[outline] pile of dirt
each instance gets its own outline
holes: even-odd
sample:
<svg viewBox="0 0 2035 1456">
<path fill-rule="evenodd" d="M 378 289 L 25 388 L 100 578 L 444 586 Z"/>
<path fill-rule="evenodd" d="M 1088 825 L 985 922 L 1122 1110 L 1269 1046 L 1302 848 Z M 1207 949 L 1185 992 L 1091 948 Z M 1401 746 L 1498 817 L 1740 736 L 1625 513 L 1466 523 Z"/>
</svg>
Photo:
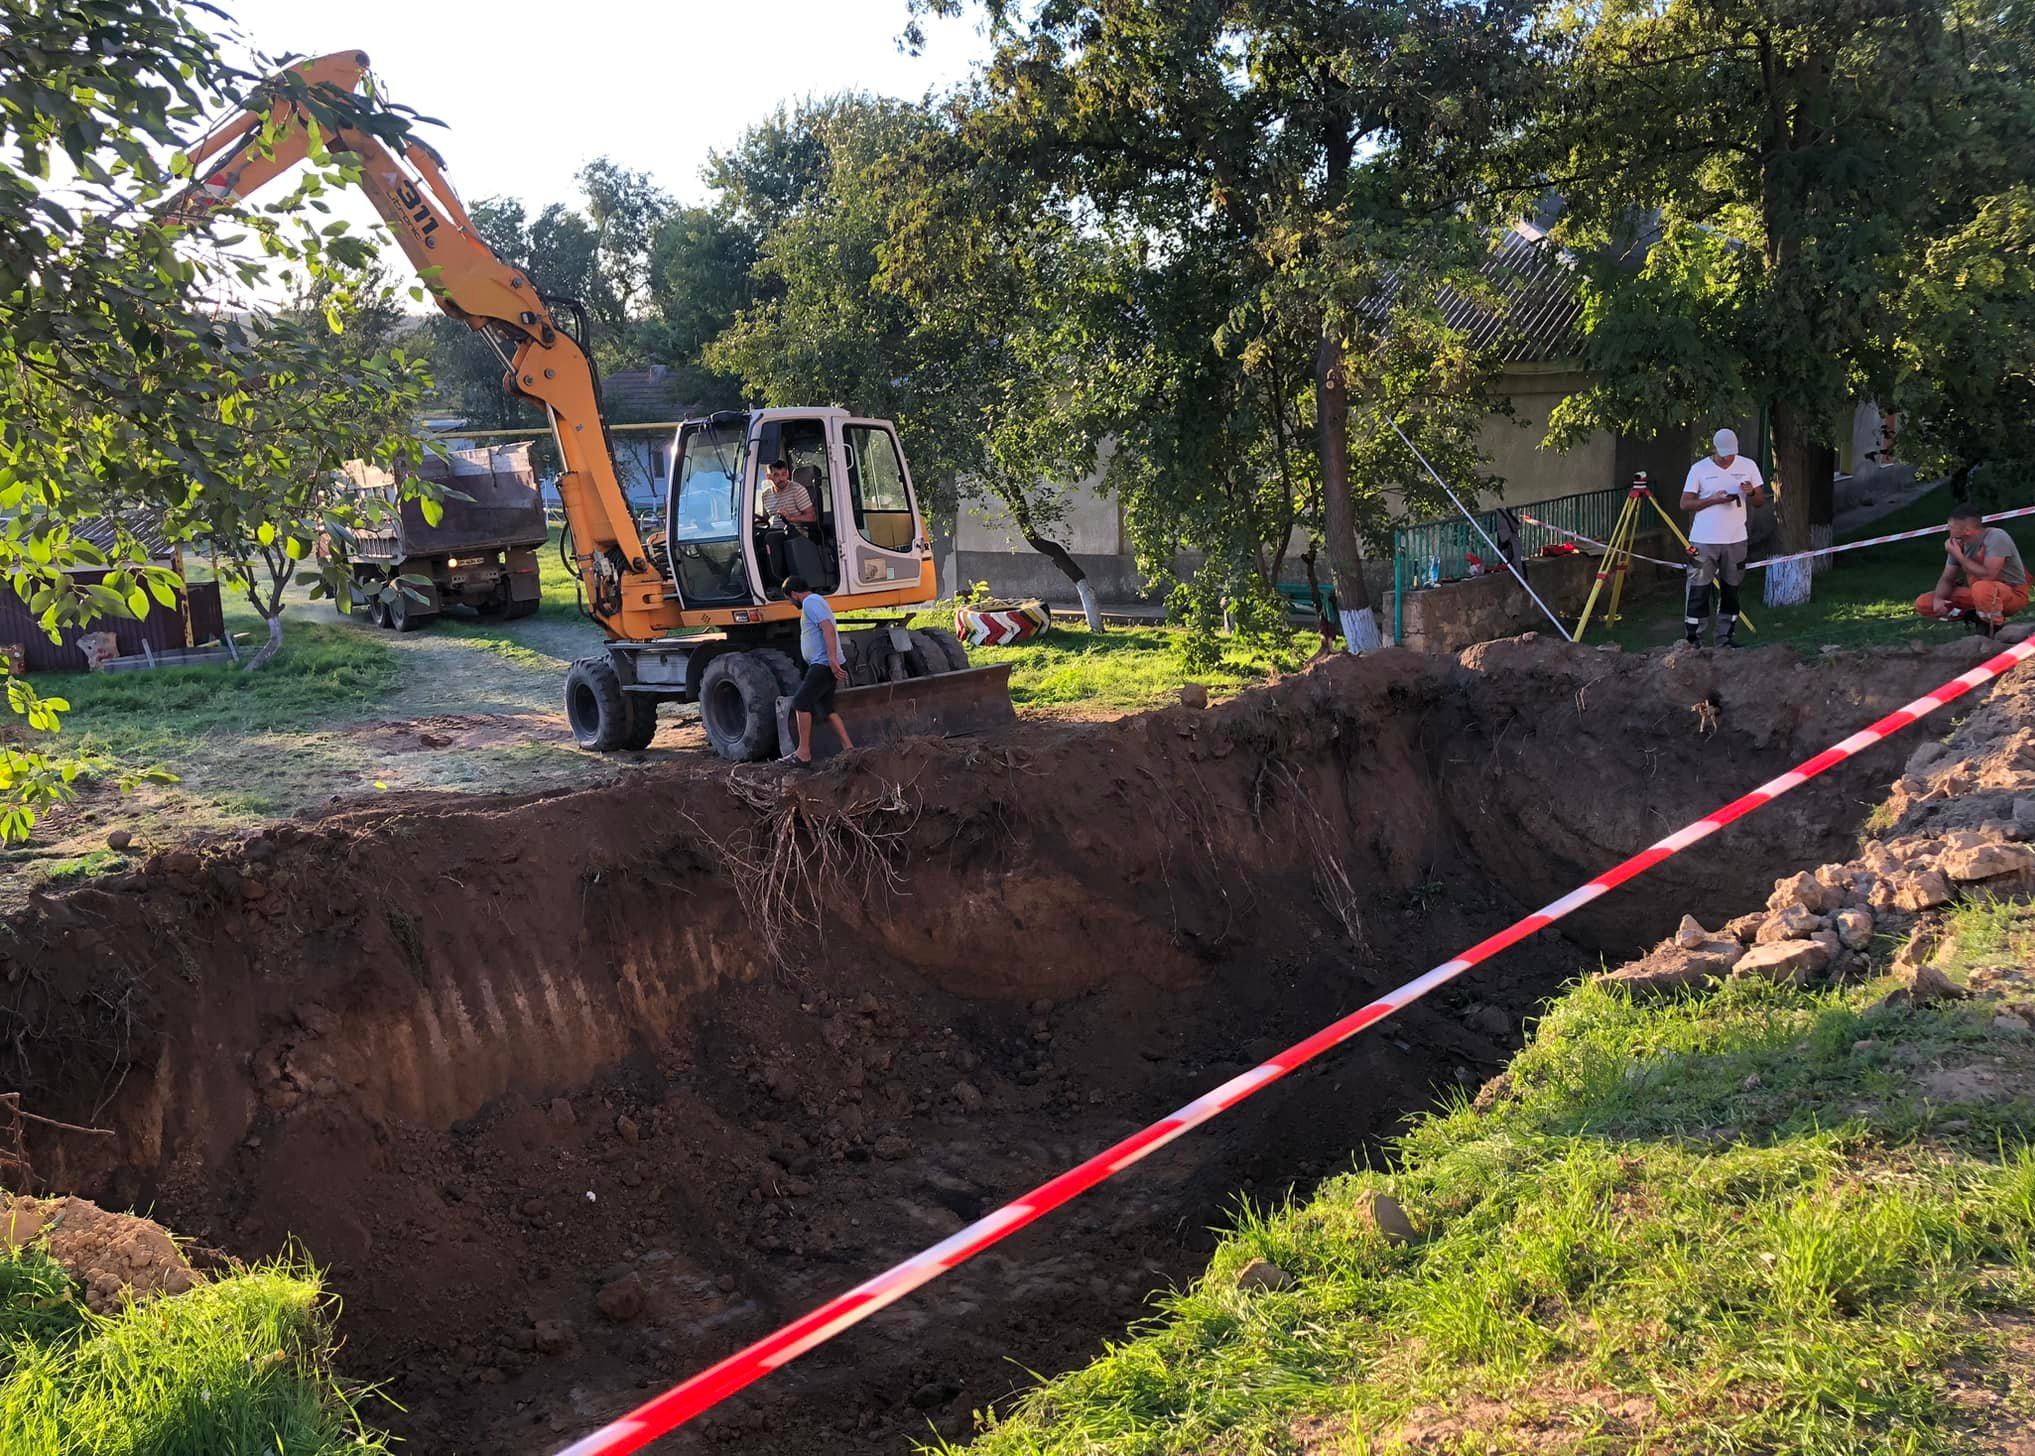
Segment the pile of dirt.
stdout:
<svg viewBox="0 0 2035 1456">
<path fill-rule="evenodd" d="M 625 785 L 491 802 L 423 798 L 156 855 L 134 874 L 36 903 L 0 943 L 0 1082 L 42 1113 L 115 1129 L 115 1139 L 37 1132 L 33 1159 L 50 1185 L 161 1211 L 180 1231 L 253 1257 L 300 1237 L 345 1299 L 349 1375 L 386 1382 L 405 1410 L 378 1415 L 430 1450 L 542 1451 L 1026 1188 L 1958 670 L 1962 648 L 1798 660 L 1783 651 L 1635 656 L 1520 638 L 1442 660 L 1397 653 L 1334 662 L 1219 707 L 866 752 L 817 777 L 707 763 L 641 772 Z M 744 1451 L 894 1450 L 934 1429 L 953 1433 L 1023 1376 L 1083 1361 L 1157 1289 L 1190 1276 L 1237 1193 L 1270 1198 L 1341 1166 L 1445 1088 L 1486 1080 L 1538 1000 L 1600 954 L 1625 957 L 1673 925 L 1682 904 L 1755 905 L 1780 869 L 1842 856 L 1900 757 L 1870 753 L 1445 992 L 1242 1110 L 773 1378 L 672 1444 L 739 1441 Z"/>
<path fill-rule="evenodd" d="M 50 1199 L 0 1193 L 0 1247 L 12 1249 L 42 1241 L 50 1256 L 82 1285 L 87 1306 L 100 1314 L 117 1311 L 125 1301 L 183 1293 L 202 1280 L 164 1227 L 147 1219 L 107 1211 L 84 1199 L 69 1196 Z"/>
</svg>

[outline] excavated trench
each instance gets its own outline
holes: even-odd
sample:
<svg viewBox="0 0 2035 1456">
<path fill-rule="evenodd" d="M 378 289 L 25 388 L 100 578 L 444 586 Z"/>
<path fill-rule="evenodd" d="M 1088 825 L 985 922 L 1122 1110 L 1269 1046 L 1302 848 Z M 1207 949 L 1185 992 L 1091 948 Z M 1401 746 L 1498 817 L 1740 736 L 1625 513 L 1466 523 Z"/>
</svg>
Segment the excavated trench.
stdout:
<svg viewBox="0 0 2035 1456">
<path fill-rule="evenodd" d="M 251 1258 L 299 1240 L 344 1296 L 345 1368 L 402 1403 L 373 1414 L 428 1452 L 542 1452 L 1020 1191 L 1959 669 L 1958 649 L 1798 660 L 1781 651 L 1641 658 L 1523 639 L 1440 661 L 1396 653 L 1333 663 L 1205 713 L 1176 709 L 1102 726 L 1024 726 L 995 742 L 912 743 L 811 778 L 715 764 L 639 775 L 620 787 L 516 801 L 423 800 L 157 856 L 138 873 L 39 903 L 10 926 L 0 1007 L 0 1081 L 46 1115 L 113 1128 L 115 1138 L 39 1133 L 30 1143 L 42 1185 L 143 1209 L 220 1251 Z M 1908 750 L 1890 745 L 1806 788 L 1377 1030 L 756 1388 L 660 1450 L 903 1452 L 1041 1372 L 1088 1358 L 1163 1286 L 1193 1277 L 1237 1194 L 1273 1199 L 1347 1164 L 1443 1089 L 1493 1075 L 1537 1001 L 1580 970 L 1653 940 L 1689 905 L 1746 909 L 1788 868 L 1837 856 Z"/>
</svg>

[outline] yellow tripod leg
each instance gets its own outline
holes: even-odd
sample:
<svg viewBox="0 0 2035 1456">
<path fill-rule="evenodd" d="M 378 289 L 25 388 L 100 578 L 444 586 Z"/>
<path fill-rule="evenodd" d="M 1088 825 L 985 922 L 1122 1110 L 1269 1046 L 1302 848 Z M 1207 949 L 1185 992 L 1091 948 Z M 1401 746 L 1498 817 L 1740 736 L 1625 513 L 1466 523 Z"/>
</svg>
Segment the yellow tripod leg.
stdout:
<svg viewBox="0 0 2035 1456">
<path fill-rule="evenodd" d="M 1607 625 L 1618 622 L 1621 618 L 1622 591 L 1630 572 L 1639 519 L 1637 504 L 1628 497 L 1630 510 L 1621 514 L 1622 533 L 1614 535 L 1613 543 L 1618 549 L 1617 561 L 1612 568 L 1611 594 L 1609 608 L 1603 619 Z"/>
<path fill-rule="evenodd" d="M 1628 516 L 1636 513 L 1636 503 L 1629 495 L 1626 504 L 1622 509 L 1607 546 L 1606 554 L 1600 561 L 1598 571 L 1574 632 L 1574 640 L 1581 641 L 1607 577 L 1618 538 L 1626 523 Z"/>
<path fill-rule="evenodd" d="M 1693 553 L 1693 545 L 1673 518 L 1648 490 L 1647 499 L 1662 520 L 1686 552 Z M 1741 608 L 1738 620 L 1751 632 L 1756 633 L 1757 629 L 1749 614 Z"/>
</svg>

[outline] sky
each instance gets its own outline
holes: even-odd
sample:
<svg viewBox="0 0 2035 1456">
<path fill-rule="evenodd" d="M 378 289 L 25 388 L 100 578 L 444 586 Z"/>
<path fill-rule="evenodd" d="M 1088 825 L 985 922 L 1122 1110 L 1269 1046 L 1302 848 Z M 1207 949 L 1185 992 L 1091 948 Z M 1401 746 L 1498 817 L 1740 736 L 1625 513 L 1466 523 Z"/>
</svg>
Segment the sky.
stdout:
<svg viewBox="0 0 2035 1456">
<path fill-rule="evenodd" d="M 217 0 L 252 45 L 272 55 L 364 50 L 390 98 L 447 124 L 421 133 L 445 158 L 453 183 L 468 202 L 491 196 L 518 196 L 534 206 L 577 200 L 573 175 L 585 162 L 604 154 L 629 169 L 645 171 L 682 203 L 705 200 L 699 174 L 711 150 L 730 148 L 746 128 L 801 98 L 854 89 L 913 99 L 956 83 L 989 51 L 976 18 L 925 22 L 928 46 L 916 57 L 901 53 L 897 40 L 909 19 L 906 0 L 562 0 L 552 4 L 477 4 L 470 0 L 361 0 L 313 5 L 303 0 Z M 363 204 L 347 215 L 365 224 L 373 215 Z"/>
</svg>

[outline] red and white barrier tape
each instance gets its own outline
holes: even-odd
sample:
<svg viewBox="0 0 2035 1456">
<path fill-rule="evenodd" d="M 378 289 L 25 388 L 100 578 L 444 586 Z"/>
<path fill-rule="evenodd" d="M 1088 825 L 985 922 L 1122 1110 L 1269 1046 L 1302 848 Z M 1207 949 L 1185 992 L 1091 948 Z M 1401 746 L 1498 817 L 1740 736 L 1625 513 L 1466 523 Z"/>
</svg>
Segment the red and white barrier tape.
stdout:
<svg viewBox="0 0 2035 1456">
<path fill-rule="evenodd" d="M 1928 536 L 1946 534 L 1943 525 L 1857 540 L 1749 562 L 1744 569 L 1749 571 L 1788 562 Z M 2035 514 L 2035 505 L 1992 514 L 1982 518 L 1986 524 Z"/>
<path fill-rule="evenodd" d="M 1521 521 L 1537 527 L 1605 551 L 1610 549 L 1607 543 L 1545 522 L 1523 511 L 1515 511 Z M 1670 569 L 1686 571 L 1692 569 L 1688 561 L 1667 561 L 1635 552 L 1628 552 L 1634 559 Z"/>
<path fill-rule="evenodd" d="M 2015 645 L 1660 841 L 1410 982 L 1406 983 L 920 1253 L 818 1307 L 794 1322 L 679 1384 L 616 1421 L 564 1449 L 558 1456 L 620 1456 L 641 1448 L 1164 1146 L 1489 958 L 1565 917 L 1672 856 L 2035 655 L 2035 640 Z"/>
<path fill-rule="evenodd" d="M 1927 536 L 1944 534 L 1944 526 L 1931 527 L 1846 542 L 1747 563 L 1743 570 L 1749 571 L 1789 562 Z M 1515 509 L 1516 513 L 1523 522 L 1602 550 L 1609 550 L 1606 543 L 1557 526 Z M 1986 524 L 2035 514 L 2035 505 L 1993 514 L 1983 518 Z M 1632 552 L 1633 558 L 1656 565 L 1686 571 L 1692 569 L 1687 561 L 1671 562 Z"/>
</svg>

